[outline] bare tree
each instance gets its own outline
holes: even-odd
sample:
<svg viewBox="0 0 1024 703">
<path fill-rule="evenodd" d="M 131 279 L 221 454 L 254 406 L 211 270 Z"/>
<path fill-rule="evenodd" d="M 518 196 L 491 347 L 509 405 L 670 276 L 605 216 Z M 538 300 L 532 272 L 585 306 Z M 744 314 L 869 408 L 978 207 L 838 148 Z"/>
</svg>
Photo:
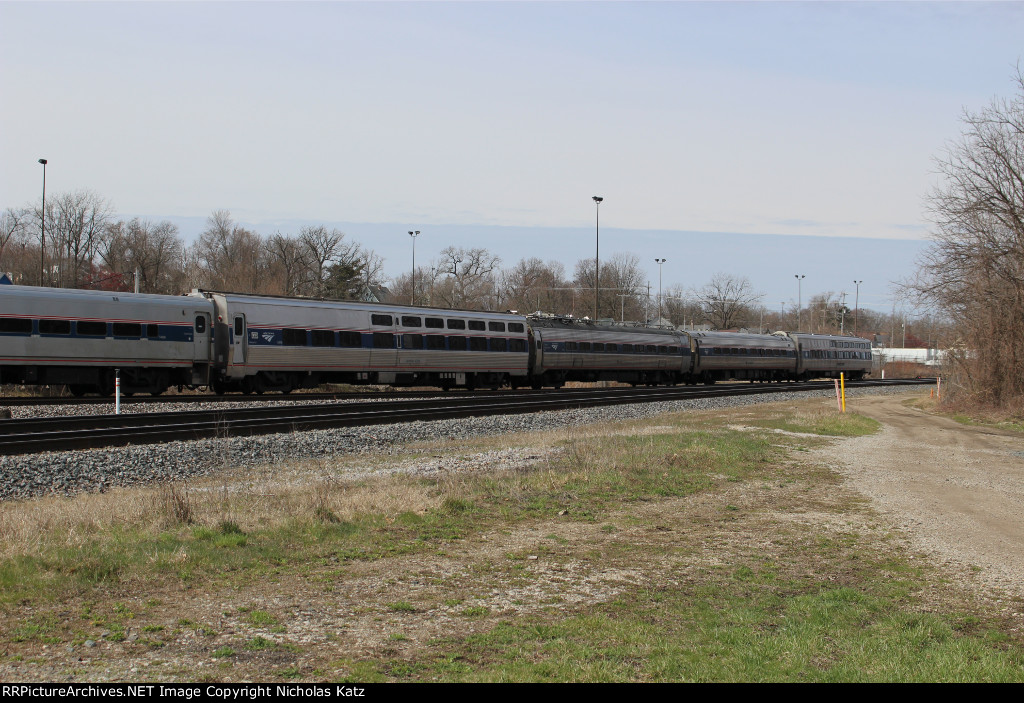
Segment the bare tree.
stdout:
<svg viewBox="0 0 1024 703">
<path fill-rule="evenodd" d="M 69 193 L 58 194 L 47 200 L 46 210 L 47 256 L 47 277 L 52 284 L 58 287 L 78 287 L 87 277 L 103 235 L 111 217 L 112 209 L 110 203 L 91 191 L 82 190 Z M 36 211 L 37 221 L 42 211 Z"/>
<path fill-rule="evenodd" d="M 482 248 L 467 249 L 452 247 L 448 247 L 440 253 L 439 273 L 447 275 L 445 281 L 435 286 L 435 293 L 440 300 L 450 308 L 491 309 L 496 305 L 496 290 L 495 271 L 500 262 L 499 257 Z"/>
<path fill-rule="evenodd" d="M 502 271 L 499 277 L 500 297 L 500 308 L 517 310 L 523 312 L 543 311 L 561 314 L 571 311 L 572 285 L 565 277 L 563 264 L 555 261 L 544 262 L 536 257 L 521 260 L 512 267 Z"/>
<path fill-rule="evenodd" d="M 265 274 L 269 267 L 265 246 L 259 235 L 233 223 L 229 212 L 221 210 L 213 213 L 208 219 L 206 227 L 193 247 L 195 256 L 202 271 L 202 286 L 251 293 L 263 292 L 267 281 Z"/>
<path fill-rule="evenodd" d="M 930 195 L 929 211 L 935 227 L 934 242 L 920 263 L 919 278 L 912 286 L 927 302 L 936 304 L 950 315 L 963 332 L 962 353 L 957 358 L 957 386 L 967 397 L 980 402 L 1001 405 L 1019 403 L 1024 393 L 1024 375 L 1021 370 L 1024 359 L 1024 151 L 1024 74 L 1018 69 L 1013 99 L 996 99 L 978 113 L 965 111 L 961 139 L 949 144 L 936 163 L 942 182 Z"/>
<path fill-rule="evenodd" d="M 27 239 L 27 232 L 32 216 L 32 211 L 28 208 L 7 208 L 0 216 L 0 273 L 22 267 L 21 257 L 13 256 L 9 249 Z M 16 267 L 12 265 L 17 257 L 20 265 Z"/>
<path fill-rule="evenodd" d="M 720 272 L 715 274 L 709 283 L 694 292 L 694 296 L 701 307 L 704 319 L 718 329 L 730 329 L 747 324 L 751 315 L 750 307 L 759 302 L 763 295 L 754 292 L 749 279 Z"/>
<path fill-rule="evenodd" d="M 646 311 L 645 290 L 645 278 L 636 255 L 621 253 L 617 253 L 601 263 L 599 300 L 600 316 L 608 317 L 628 316 L 629 319 L 643 319 Z M 593 302 L 594 294 L 594 259 L 585 259 L 578 262 L 575 269 L 575 282 L 580 300 L 586 299 Z M 577 301 L 582 314 L 593 316 L 593 303 L 583 304 Z"/>
<path fill-rule="evenodd" d="M 279 232 L 270 237 L 265 244 L 270 258 L 272 277 L 277 284 L 273 292 L 289 296 L 301 295 L 310 278 L 310 266 L 304 248 L 297 239 L 283 235 Z"/>
<path fill-rule="evenodd" d="M 128 222 L 118 221 L 108 226 L 99 249 L 99 257 L 111 275 L 120 275 L 130 282 L 138 271 L 140 291 L 149 293 L 176 294 L 184 292 L 184 244 L 178 232 L 177 226 L 168 221 L 154 223 L 136 218 Z"/>
</svg>

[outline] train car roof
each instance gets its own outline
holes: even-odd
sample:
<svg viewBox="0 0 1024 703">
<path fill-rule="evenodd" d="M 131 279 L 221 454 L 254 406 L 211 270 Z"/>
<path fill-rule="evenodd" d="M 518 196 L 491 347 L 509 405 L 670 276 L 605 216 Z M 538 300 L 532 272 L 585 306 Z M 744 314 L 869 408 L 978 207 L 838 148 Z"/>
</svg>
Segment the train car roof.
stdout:
<svg viewBox="0 0 1024 703">
<path fill-rule="evenodd" d="M 526 321 L 526 316 L 513 312 L 498 312 L 451 308 L 442 308 L 362 301 L 280 296 L 273 296 L 195 289 L 189 294 L 196 297 L 211 298 L 215 296 L 221 296 L 230 302 L 246 302 L 256 304 L 270 304 L 309 308 L 336 308 L 366 310 L 394 314 L 408 314 L 469 317 L 509 319 L 513 318 L 517 321 Z"/>
<path fill-rule="evenodd" d="M 0 286 L 0 295 L 21 299 L 43 299 L 48 301 L 97 302 L 111 301 L 116 298 L 119 303 L 131 302 L 174 307 L 196 303 L 194 299 L 186 295 L 175 296 L 171 295 L 139 293 L 114 291 L 77 289 L 12 285 L 10 286 Z"/>
</svg>

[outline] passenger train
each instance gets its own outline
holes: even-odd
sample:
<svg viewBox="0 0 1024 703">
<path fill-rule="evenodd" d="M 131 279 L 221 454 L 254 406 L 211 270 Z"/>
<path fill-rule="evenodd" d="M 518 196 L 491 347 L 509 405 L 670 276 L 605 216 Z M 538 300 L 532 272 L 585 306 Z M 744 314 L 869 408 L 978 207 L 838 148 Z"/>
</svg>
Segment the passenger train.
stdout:
<svg viewBox="0 0 1024 703">
<path fill-rule="evenodd" d="M 559 387 L 570 381 L 615 381 L 638 385 L 713 383 L 734 378 L 762 382 L 806 380 L 817 377 L 861 378 L 872 370 L 870 341 L 857 337 L 800 333 L 749 334 L 724 332 L 695 332 L 601 324 L 584 319 L 355 302 L 261 296 L 199 290 L 176 296 L 0 285 L 0 383 L 66 385 L 73 395 L 113 393 L 115 370 L 119 370 L 122 392 L 160 394 L 171 386 L 257 393 L 315 387 L 322 383 L 381 384 L 448 388 Z"/>
</svg>

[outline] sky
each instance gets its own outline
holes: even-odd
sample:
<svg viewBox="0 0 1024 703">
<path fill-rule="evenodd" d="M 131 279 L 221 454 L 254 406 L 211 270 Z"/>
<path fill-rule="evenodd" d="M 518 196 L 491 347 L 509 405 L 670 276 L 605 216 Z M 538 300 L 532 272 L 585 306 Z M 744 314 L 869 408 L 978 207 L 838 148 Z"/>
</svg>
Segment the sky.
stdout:
<svg viewBox="0 0 1024 703">
<path fill-rule="evenodd" d="M 600 210 L 601 258 L 620 252 L 637 255 L 654 284 L 659 279 L 655 258 L 665 258 L 663 285 L 700 286 L 719 270 L 749 278 L 770 309 L 798 297 L 794 274 L 806 274 L 801 294 L 846 290 L 862 279 L 862 304 L 889 309 L 892 281 L 908 277 L 928 235 L 927 193 L 937 183 L 933 159 L 961 132 L 961 116 L 1013 91 L 1011 79 L 1024 53 L 1024 3 L 386 2 L 182 2 L 98 3 L 0 2 L 0 208 L 37 202 L 41 191 L 40 158 L 47 158 L 47 192 L 89 189 L 110 200 L 121 216 L 172 220 L 192 239 L 213 210 L 229 210 L 235 220 L 265 234 L 321 223 L 336 227 L 384 257 L 389 276 L 411 269 L 410 230 L 418 230 L 417 263 L 425 264 L 447 246 L 486 246 L 510 265 L 524 257 L 560 260 L 570 272 L 578 259 L 593 256 L 597 215 L 592 195 L 605 197 Z"/>
</svg>

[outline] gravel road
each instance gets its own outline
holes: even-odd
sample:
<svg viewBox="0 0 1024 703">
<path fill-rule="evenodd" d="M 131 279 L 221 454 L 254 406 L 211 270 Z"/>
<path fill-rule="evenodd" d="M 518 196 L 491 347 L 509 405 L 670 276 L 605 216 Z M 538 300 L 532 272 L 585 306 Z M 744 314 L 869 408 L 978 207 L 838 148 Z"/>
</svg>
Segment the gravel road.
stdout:
<svg viewBox="0 0 1024 703">
<path fill-rule="evenodd" d="M 902 529 L 914 546 L 993 586 L 1024 597 L 1024 437 L 1017 433 L 987 427 L 969 426 L 904 405 L 898 397 L 880 396 L 858 400 L 856 411 L 882 422 L 883 430 L 873 435 L 845 440 L 818 451 L 818 457 L 844 474 L 850 486 L 870 498 L 876 507 Z"/>
</svg>

